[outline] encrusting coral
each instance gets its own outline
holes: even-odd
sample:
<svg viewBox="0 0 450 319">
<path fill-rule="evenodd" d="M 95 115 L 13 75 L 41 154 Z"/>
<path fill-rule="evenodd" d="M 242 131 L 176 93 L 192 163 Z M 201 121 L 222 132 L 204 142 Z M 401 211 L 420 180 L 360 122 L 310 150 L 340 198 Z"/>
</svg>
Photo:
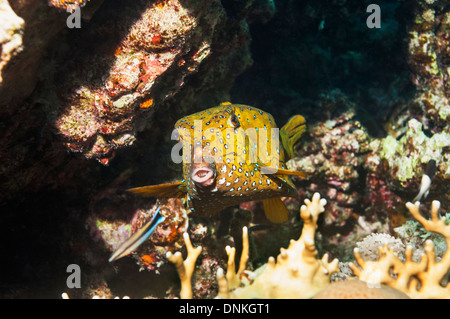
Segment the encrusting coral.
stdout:
<svg viewBox="0 0 450 319">
<path fill-rule="evenodd" d="M 405 253 L 406 260 L 403 262 L 395 255 L 394 251 L 386 246 L 379 248 L 379 261 L 364 261 L 361 256 L 358 249 L 355 249 L 355 258 L 360 268 L 354 264 L 349 265 L 352 270 L 360 280 L 364 281 L 372 285 L 377 285 L 384 284 L 404 292 L 412 298 L 450 298 L 450 286 L 447 282 L 444 287 L 443 282 L 450 268 L 450 254 L 448 249 L 450 242 L 450 225 L 445 224 L 445 218 L 439 218 L 438 214 L 440 206 L 440 201 L 433 201 L 431 208 L 431 220 L 424 219 L 419 210 L 420 202 L 413 204 L 409 202 L 405 205 L 413 216 L 416 219 L 422 224 L 427 231 L 435 232 L 444 236 L 446 241 L 447 249 L 440 262 L 436 262 L 436 255 L 434 251 L 434 245 L 431 240 L 427 240 L 425 244 L 425 253 L 419 263 L 413 262 L 413 247 L 407 246 Z"/>
<path fill-rule="evenodd" d="M 313 299 L 410 299 L 407 295 L 400 291 L 391 287 L 385 285 L 381 285 L 375 288 L 370 286 L 365 282 L 352 279 L 354 280 L 349 280 L 334 282 L 332 283 L 313 297 Z"/>
</svg>

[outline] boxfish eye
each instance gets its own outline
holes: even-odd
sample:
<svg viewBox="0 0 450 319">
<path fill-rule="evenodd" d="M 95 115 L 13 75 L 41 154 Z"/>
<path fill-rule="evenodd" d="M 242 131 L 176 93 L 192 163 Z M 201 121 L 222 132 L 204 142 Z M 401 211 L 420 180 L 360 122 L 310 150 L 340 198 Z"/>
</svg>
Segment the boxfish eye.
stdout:
<svg viewBox="0 0 450 319">
<path fill-rule="evenodd" d="M 234 113 L 232 113 L 229 118 L 228 121 L 228 125 L 234 128 L 238 128 L 240 125 L 238 118 Z"/>
</svg>

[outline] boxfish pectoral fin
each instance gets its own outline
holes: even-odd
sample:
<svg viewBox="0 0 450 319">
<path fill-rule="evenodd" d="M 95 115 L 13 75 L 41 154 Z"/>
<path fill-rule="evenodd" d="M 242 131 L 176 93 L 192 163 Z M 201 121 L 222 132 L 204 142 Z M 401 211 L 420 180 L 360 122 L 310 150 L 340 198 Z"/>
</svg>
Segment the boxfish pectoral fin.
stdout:
<svg viewBox="0 0 450 319">
<path fill-rule="evenodd" d="M 119 247 L 112 255 L 109 259 L 109 263 L 110 262 L 117 260 L 127 255 L 138 248 L 154 231 L 159 224 L 165 220 L 165 217 L 159 213 L 161 205 L 157 210 L 152 219 L 152 220 L 147 223 L 140 229 L 136 232 Z"/>
<path fill-rule="evenodd" d="M 129 189 L 126 191 L 132 193 L 146 197 L 153 197 L 176 198 L 183 198 L 186 194 L 185 183 L 178 180 L 177 182 L 146 186 Z"/>
<path fill-rule="evenodd" d="M 300 178 L 306 178 L 306 174 L 304 172 L 298 171 L 294 171 L 286 169 L 280 168 L 276 168 L 265 165 L 258 161 L 257 165 L 261 168 L 261 172 L 266 175 L 268 175 L 272 174 L 278 177 L 279 175 L 283 175 L 296 176 Z"/>
<path fill-rule="evenodd" d="M 273 197 L 275 198 L 271 198 L 263 200 L 263 204 L 266 217 L 272 222 L 275 223 L 283 223 L 287 221 L 289 216 L 289 213 L 286 207 L 279 197 Z"/>
</svg>

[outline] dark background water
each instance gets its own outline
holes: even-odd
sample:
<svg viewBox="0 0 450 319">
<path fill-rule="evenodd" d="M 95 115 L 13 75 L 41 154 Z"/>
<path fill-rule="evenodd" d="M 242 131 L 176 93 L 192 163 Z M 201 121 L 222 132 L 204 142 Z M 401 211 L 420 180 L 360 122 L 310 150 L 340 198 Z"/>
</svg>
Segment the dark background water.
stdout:
<svg viewBox="0 0 450 319">
<path fill-rule="evenodd" d="M 355 105 L 359 119 L 374 137 L 385 134 L 378 123 L 386 118 L 399 100 L 406 98 L 413 93 L 414 87 L 411 82 L 405 56 L 407 49 L 405 40 L 408 22 L 412 15 L 410 2 L 390 1 L 377 1 L 381 9 L 381 28 L 369 29 L 366 24 L 366 19 L 370 14 L 366 10 L 371 1 L 303 1 L 287 0 L 276 2 L 277 11 L 274 17 L 265 24 L 257 23 L 251 24 L 253 66 L 237 79 L 232 91 L 232 101 L 257 106 L 265 110 L 270 110 L 280 126 L 293 114 L 301 113 L 311 120 L 323 120 L 324 114 L 317 107 L 321 94 L 330 95 L 331 91 L 338 89 L 348 97 Z"/>
</svg>

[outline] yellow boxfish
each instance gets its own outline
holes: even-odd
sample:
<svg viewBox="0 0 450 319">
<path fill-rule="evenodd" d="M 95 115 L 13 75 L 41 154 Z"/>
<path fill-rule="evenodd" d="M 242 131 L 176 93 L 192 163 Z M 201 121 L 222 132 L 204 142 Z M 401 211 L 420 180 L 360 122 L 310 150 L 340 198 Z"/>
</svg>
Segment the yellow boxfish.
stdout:
<svg viewBox="0 0 450 319">
<path fill-rule="evenodd" d="M 215 107 L 184 117 L 176 122 L 173 137 L 179 141 L 179 147 L 183 152 L 182 157 L 176 158 L 180 153 L 172 154 L 172 159 L 179 162 L 183 161 L 183 181 L 135 188 L 128 190 L 136 194 L 152 197 L 186 197 L 189 208 L 196 214 L 211 217 L 227 207 L 254 200 L 263 200 L 266 216 L 271 222 L 280 223 L 287 221 L 288 211 L 279 197 L 298 195 L 289 175 L 305 177 L 304 173 L 286 170 L 285 162 L 293 155 L 293 147 L 306 129 L 305 120 L 301 115 L 294 115 L 283 128 L 279 130 L 272 115 L 254 107 L 226 102 Z"/>
<path fill-rule="evenodd" d="M 270 222 L 279 223 L 287 221 L 289 214 L 280 197 L 288 196 L 293 197 L 297 195 L 295 187 L 288 175 L 305 177 L 304 173 L 286 170 L 285 162 L 293 156 L 293 148 L 306 129 L 305 120 L 301 115 L 295 115 L 279 130 L 273 118 L 269 113 L 250 106 L 233 104 L 226 102 L 215 107 L 184 117 L 176 122 L 172 137 L 180 142 L 172 149 L 172 159 L 177 163 L 183 162 L 183 181 L 134 188 L 127 191 L 140 195 L 150 197 L 186 198 L 188 207 L 196 214 L 203 216 L 213 216 L 225 208 L 254 200 L 263 200 L 265 213 Z M 151 220 L 121 245 L 108 261 L 114 261 L 128 254 L 144 242 L 164 219 L 159 213 L 159 208 Z"/>
</svg>

